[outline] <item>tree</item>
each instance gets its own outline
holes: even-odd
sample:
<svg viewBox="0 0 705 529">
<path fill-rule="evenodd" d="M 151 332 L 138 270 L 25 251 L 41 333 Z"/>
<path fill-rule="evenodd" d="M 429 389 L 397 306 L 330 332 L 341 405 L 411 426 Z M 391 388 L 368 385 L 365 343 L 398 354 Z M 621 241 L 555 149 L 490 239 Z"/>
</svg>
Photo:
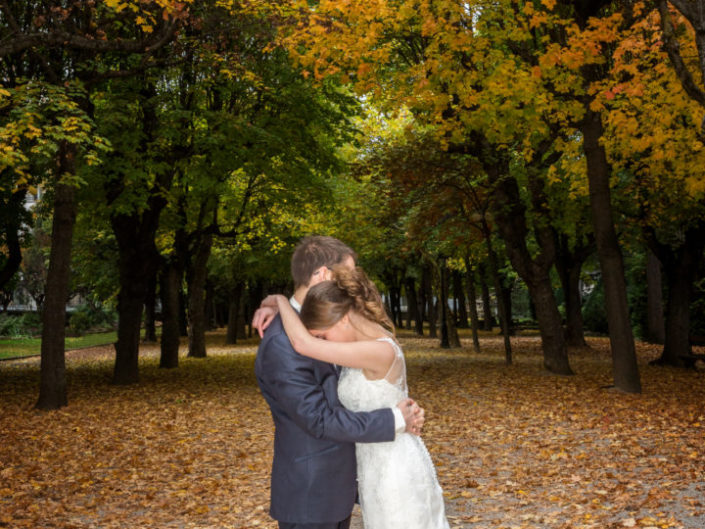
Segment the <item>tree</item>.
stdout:
<svg viewBox="0 0 705 529">
<path fill-rule="evenodd" d="M 116 1 L 103 4 L 53 1 L 42 3 L 1 3 L 3 15 L 0 21 L 0 57 L 3 62 L 2 84 L 7 89 L 38 91 L 38 96 L 29 99 L 42 113 L 57 132 L 52 136 L 39 138 L 42 149 L 53 156 L 50 170 L 54 209 L 52 244 L 47 281 L 42 340 L 42 370 L 38 408 L 53 409 L 66 405 L 64 345 L 65 304 L 68 292 L 71 243 L 76 213 L 76 174 L 86 159 L 83 146 L 93 144 L 90 121 L 92 110 L 88 96 L 79 82 L 105 74 L 96 70 L 94 60 L 110 53 L 141 54 L 145 57 L 165 44 L 173 35 L 183 16 L 183 4 L 167 2 L 142 3 L 135 9 L 124 9 L 129 3 Z M 13 149 L 18 157 L 26 156 L 26 151 Z M 136 39 L 132 30 L 138 27 Z"/>
</svg>

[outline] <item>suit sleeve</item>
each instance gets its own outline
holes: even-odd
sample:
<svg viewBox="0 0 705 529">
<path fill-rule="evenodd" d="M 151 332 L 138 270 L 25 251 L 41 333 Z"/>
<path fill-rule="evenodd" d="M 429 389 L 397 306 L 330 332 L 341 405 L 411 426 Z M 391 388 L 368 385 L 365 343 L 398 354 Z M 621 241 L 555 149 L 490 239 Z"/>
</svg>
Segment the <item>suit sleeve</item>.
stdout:
<svg viewBox="0 0 705 529">
<path fill-rule="evenodd" d="M 378 442 L 391 441 L 395 438 L 394 423 L 394 414 L 390 408 L 381 409 L 370 412 L 352 412 L 341 405 L 336 398 L 329 398 L 324 389 L 317 380 L 314 370 L 315 361 L 297 354 L 292 349 L 287 337 L 283 332 L 273 336 L 265 348 L 259 352 L 261 365 L 259 376 L 263 379 L 270 395 L 295 423 L 314 437 L 341 442 Z"/>
</svg>

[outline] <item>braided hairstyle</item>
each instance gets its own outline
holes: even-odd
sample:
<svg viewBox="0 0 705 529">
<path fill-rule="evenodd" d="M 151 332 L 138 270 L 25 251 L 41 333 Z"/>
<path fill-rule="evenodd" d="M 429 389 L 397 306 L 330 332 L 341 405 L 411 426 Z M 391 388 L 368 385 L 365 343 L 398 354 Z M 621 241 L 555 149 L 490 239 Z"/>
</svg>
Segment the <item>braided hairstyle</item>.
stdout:
<svg viewBox="0 0 705 529">
<path fill-rule="evenodd" d="M 321 330 L 329 328 L 339 321 L 344 315 L 353 310 L 370 321 L 377 323 L 393 332 L 395 327 L 386 312 L 379 291 L 361 268 L 350 269 L 343 266 L 333 267 L 334 279 L 319 283 L 310 288 L 305 298 L 300 314 L 301 320 L 308 329 Z"/>
</svg>

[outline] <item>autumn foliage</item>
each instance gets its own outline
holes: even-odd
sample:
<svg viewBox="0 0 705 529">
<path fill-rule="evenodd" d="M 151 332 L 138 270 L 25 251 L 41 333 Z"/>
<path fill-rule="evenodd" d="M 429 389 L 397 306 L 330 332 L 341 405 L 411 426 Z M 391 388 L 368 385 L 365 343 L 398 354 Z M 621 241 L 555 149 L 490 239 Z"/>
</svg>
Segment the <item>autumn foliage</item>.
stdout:
<svg viewBox="0 0 705 529">
<path fill-rule="evenodd" d="M 480 529 L 701 528 L 705 522 L 703 455 L 705 381 L 702 369 L 686 371 L 648 366 L 646 362 L 659 354 L 652 346 L 637 345 L 645 390 L 639 395 L 627 395 L 610 389 L 610 362 L 606 339 L 589 339 L 590 347 L 570 351 L 576 377 L 550 377 L 541 367 L 540 339 L 530 336 L 514 338 L 515 364 L 505 367 L 498 336 L 482 335 L 483 354 L 472 353 L 467 340 L 461 350 L 440 350 L 435 340 L 412 337 L 401 332 L 409 367 L 410 391 L 428 411 L 424 439 L 436 464 L 452 527 Z M 208 359 L 183 358 L 179 370 L 159 370 L 154 347 L 142 347 L 141 384 L 124 388 L 110 385 L 112 350 L 102 347 L 71 353 L 68 358 L 70 406 L 51 413 L 32 410 L 38 373 L 37 359 L 0 364 L 0 397 L 4 406 L 0 419 L 0 527 L 76 529 L 262 527 L 277 527 L 267 514 L 273 427 L 266 404 L 259 393 L 253 373 L 255 344 L 225 348 L 221 336 L 211 336 Z"/>
</svg>

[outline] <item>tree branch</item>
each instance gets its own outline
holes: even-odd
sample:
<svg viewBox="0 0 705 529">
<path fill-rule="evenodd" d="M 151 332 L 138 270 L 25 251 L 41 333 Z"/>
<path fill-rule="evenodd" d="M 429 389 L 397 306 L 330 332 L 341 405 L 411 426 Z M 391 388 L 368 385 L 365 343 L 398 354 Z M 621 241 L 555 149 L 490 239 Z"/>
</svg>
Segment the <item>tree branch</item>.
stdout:
<svg viewBox="0 0 705 529">
<path fill-rule="evenodd" d="M 179 20 L 173 19 L 165 25 L 160 33 L 145 39 L 124 40 L 126 39 L 104 40 L 95 39 L 62 31 L 55 31 L 48 33 L 34 32 L 20 35 L 14 28 L 13 35 L 9 35 L 5 42 L 0 43 L 0 57 L 16 54 L 35 47 L 44 45 L 62 48 L 68 48 L 99 52 L 118 51 L 139 53 L 144 52 L 151 52 L 165 45 L 173 36 L 179 26 Z M 6 9 L 5 4 L 3 0 L 4 11 Z"/>
<path fill-rule="evenodd" d="M 701 105 L 705 107 L 705 93 L 696 84 L 691 73 L 687 68 L 680 53 L 680 46 L 675 35 L 671 18 L 666 0 L 658 0 L 657 4 L 660 15 L 664 46 L 666 51 L 683 88 L 690 97 Z"/>
</svg>

